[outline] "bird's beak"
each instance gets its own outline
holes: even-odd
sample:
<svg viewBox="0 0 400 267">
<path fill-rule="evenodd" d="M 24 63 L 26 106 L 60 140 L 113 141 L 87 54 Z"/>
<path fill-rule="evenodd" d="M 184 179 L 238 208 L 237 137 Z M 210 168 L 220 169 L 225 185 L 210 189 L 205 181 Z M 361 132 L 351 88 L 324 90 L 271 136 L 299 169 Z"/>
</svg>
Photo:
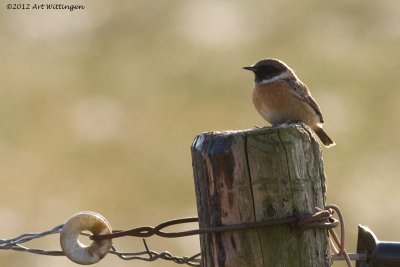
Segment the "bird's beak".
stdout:
<svg viewBox="0 0 400 267">
<path fill-rule="evenodd" d="M 246 66 L 244 67 L 242 68 L 246 70 L 254 71 L 254 67 L 250 66 Z"/>
</svg>

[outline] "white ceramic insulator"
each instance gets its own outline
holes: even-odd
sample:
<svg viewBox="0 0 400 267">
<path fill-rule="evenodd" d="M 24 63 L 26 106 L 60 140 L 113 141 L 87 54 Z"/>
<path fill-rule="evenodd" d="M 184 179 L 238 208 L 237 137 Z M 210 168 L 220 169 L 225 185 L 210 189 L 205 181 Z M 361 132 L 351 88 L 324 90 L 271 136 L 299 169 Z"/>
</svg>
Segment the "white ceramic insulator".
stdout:
<svg viewBox="0 0 400 267">
<path fill-rule="evenodd" d="M 97 213 L 89 211 L 81 212 L 74 215 L 65 223 L 60 236 L 60 241 L 61 247 L 65 255 L 72 261 L 79 264 L 86 265 L 97 263 L 99 261 L 109 252 L 112 245 L 112 240 L 110 239 L 97 241 L 93 241 L 88 247 L 79 241 L 79 236 L 82 231 L 89 231 L 96 235 L 108 234 L 112 233 L 111 227 L 104 217 Z"/>
</svg>

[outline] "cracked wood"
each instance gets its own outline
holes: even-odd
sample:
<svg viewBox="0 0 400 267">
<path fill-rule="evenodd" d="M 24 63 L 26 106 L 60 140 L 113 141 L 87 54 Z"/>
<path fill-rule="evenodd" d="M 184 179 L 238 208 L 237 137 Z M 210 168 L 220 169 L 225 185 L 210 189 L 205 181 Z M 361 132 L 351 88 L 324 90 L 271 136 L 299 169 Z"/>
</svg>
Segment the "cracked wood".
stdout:
<svg viewBox="0 0 400 267">
<path fill-rule="evenodd" d="M 287 217 L 313 214 L 316 207 L 324 208 L 325 202 L 325 177 L 320 147 L 311 130 L 303 124 L 292 124 L 241 131 L 214 132 L 198 134 L 192 145 L 192 156 L 197 204 L 200 228 L 262 221 Z M 328 239 L 326 230 L 314 229 L 299 231 L 285 225 L 276 227 L 200 235 L 203 267 L 220 266 L 232 267 L 236 266 L 313 267 L 330 266 L 331 262 L 328 252 Z"/>
</svg>

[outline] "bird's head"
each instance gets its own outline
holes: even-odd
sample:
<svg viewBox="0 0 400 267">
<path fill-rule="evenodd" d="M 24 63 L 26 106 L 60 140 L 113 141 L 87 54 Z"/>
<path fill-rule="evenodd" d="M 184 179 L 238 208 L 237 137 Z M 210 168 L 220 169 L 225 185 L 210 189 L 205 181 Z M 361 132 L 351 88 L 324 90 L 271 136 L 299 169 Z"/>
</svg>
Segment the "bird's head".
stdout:
<svg viewBox="0 0 400 267">
<path fill-rule="evenodd" d="M 247 67 L 243 67 L 243 69 L 252 71 L 255 75 L 255 83 L 264 83 L 273 81 L 282 78 L 288 78 L 295 77 L 294 72 L 283 62 L 279 60 L 275 59 L 264 59 L 259 61 L 255 64 Z"/>
</svg>

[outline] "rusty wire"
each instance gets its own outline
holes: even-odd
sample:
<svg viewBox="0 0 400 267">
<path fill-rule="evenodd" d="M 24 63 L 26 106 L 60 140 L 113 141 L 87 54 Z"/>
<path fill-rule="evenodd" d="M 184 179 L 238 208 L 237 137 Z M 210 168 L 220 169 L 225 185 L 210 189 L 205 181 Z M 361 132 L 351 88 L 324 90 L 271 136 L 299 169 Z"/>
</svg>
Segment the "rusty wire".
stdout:
<svg viewBox="0 0 400 267">
<path fill-rule="evenodd" d="M 162 252 L 157 252 L 150 250 L 145 239 L 143 239 L 144 246 L 146 251 L 136 252 L 119 252 L 113 245 L 111 248 L 110 254 L 113 254 L 124 260 L 133 260 L 154 261 L 160 259 L 166 260 L 167 261 L 171 261 L 177 264 L 184 264 L 190 266 L 201 266 L 201 253 L 198 253 L 190 257 L 184 256 L 175 256 L 170 253 L 166 251 Z"/>
<path fill-rule="evenodd" d="M 340 241 L 334 229 L 332 228 L 328 229 L 331 237 L 330 240 L 332 249 L 334 253 L 338 256 L 344 256 L 344 258 L 348 266 L 348 267 L 352 267 L 353 266 L 349 256 L 345 248 L 345 224 L 343 215 L 341 211 L 338 206 L 334 205 L 330 204 L 332 205 L 326 205 L 325 209 L 330 210 L 331 214 L 335 213 L 332 211 L 335 211 L 339 219 L 341 232 L 340 237 Z M 338 248 L 334 245 L 337 244 Z"/>
<path fill-rule="evenodd" d="M 201 259 L 200 258 L 200 253 L 194 255 L 190 257 L 184 256 L 175 256 L 170 253 L 166 251 L 162 252 L 158 252 L 150 250 L 145 240 L 143 239 L 145 250 L 137 252 L 121 252 L 113 245 L 109 253 L 115 255 L 124 260 L 133 260 L 154 261 L 160 259 L 168 261 L 172 261 L 178 264 L 185 264 L 191 266 L 200 266 Z M 65 256 L 64 252 L 59 250 L 49 250 L 34 248 L 29 248 L 21 245 L 32 240 L 46 237 L 47 236 L 56 234 L 60 234 L 60 233 L 64 225 L 59 225 L 50 230 L 36 233 L 29 233 L 23 234 L 17 237 L 9 239 L 0 239 L 0 250 L 12 250 L 21 252 L 25 252 L 34 254 L 50 256 Z M 82 231 L 81 235 L 86 236 L 91 236 L 91 234 Z"/>
<path fill-rule="evenodd" d="M 168 232 L 163 229 L 172 226 L 198 222 L 198 217 L 193 217 L 183 218 L 166 221 L 154 227 L 147 226 L 134 228 L 129 230 L 118 230 L 106 235 L 93 235 L 86 233 L 80 233 L 88 237 L 92 240 L 114 239 L 127 236 L 143 238 L 145 250 L 138 252 L 121 252 L 113 245 L 109 253 L 115 255 L 124 260 L 133 260 L 154 261 L 160 259 L 168 261 L 172 261 L 178 264 L 185 264 L 191 266 L 201 266 L 201 254 L 199 253 L 190 257 L 184 256 L 175 256 L 166 251 L 162 252 L 156 252 L 149 249 L 145 239 L 154 235 L 166 238 L 177 238 L 181 237 L 222 232 L 233 231 L 282 225 L 288 225 L 300 229 L 321 228 L 329 230 L 330 236 L 330 240 L 332 249 L 336 256 L 342 257 L 346 260 L 348 267 L 353 267 L 345 247 L 345 227 L 343 215 L 338 207 L 334 205 L 327 205 L 324 210 L 317 208 L 316 212 L 312 215 L 300 217 L 295 216 L 274 220 L 259 222 L 228 225 L 175 232 Z M 39 249 L 25 247 L 20 244 L 52 234 L 58 234 L 61 232 L 63 225 L 59 225 L 51 230 L 38 233 L 23 234 L 15 238 L 6 240 L 0 239 L 0 250 L 13 250 L 26 252 L 43 255 L 56 256 L 64 256 L 63 251 L 50 251 Z M 341 231 L 340 240 L 334 230 L 340 224 Z M 338 215 L 338 220 L 333 217 L 334 213 Z"/>
<path fill-rule="evenodd" d="M 182 225 L 182 224 L 198 222 L 198 217 L 192 217 L 170 220 L 153 227 L 148 226 L 135 228 L 128 230 L 114 230 L 112 234 L 96 235 L 89 236 L 91 240 L 99 240 L 112 239 L 129 236 L 132 237 L 138 237 L 145 238 L 155 235 L 166 238 L 175 238 L 196 235 L 220 232 L 235 231 L 249 229 L 275 226 L 279 225 L 292 224 L 300 228 L 304 227 L 307 228 L 311 228 L 306 224 L 311 224 L 312 228 L 333 228 L 338 225 L 338 221 L 331 217 L 331 212 L 328 210 L 318 210 L 317 212 L 309 216 L 299 217 L 294 216 L 285 218 L 259 222 L 235 224 L 233 225 L 226 225 L 208 228 L 204 228 L 177 232 L 169 232 L 161 231 L 165 228 L 175 225 Z M 330 219 L 330 222 L 325 220 Z"/>
</svg>

